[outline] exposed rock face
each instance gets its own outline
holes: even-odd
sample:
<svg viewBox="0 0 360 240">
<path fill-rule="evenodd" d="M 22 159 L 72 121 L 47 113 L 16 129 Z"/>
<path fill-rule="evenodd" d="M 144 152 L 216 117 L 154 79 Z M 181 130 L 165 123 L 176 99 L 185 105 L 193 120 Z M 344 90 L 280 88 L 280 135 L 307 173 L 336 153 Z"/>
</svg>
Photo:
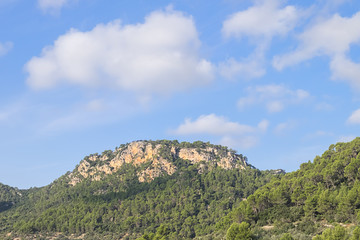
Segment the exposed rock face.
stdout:
<svg viewBox="0 0 360 240">
<path fill-rule="evenodd" d="M 84 158 L 76 169 L 69 175 L 70 179 L 69 184 L 75 185 L 84 179 L 89 178 L 93 180 L 99 180 L 105 175 L 112 174 L 119 170 L 125 164 L 132 164 L 140 169 L 137 173 L 139 182 L 151 181 L 155 178 L 166 174 L 171 175 L 178 169 L 174 163 L 176 159 L 188 160 L 192 164 L 198 164 L 200 174 L 206 165 L 214 167 L 218 166 L 225 169 L 245 168 L 246 164 L 246 158 L 231 151 L 224 147 L 213 145 L 206 143 L 197 142 L 193 144 L 189 143 L 179 143 L 176 141 L 165 141 L 136 141 L 122 146 L 114 151 L 109 150 L 100 155 L 94 154 Z"/>
<path fill-rule="evenodd" d="M 218 159 L 217 165 L 225 169 L 242 168 L 247 165 L 243 160 L 239 162 L 239 155 L 232 153 L 229 151 L 227 151 L 226 155 L 218 156 L 220 155 L 217 149 L 215 148 L 208 147 L 203 151 L 192 148 L 184 148 L 180 149 L 178 156 L 183 159 L 189 160 L 192 164 L 194 164 L 199 163 L 203 161 L 208 162 L 214 161 L 217 157 Z"/>
</svg>

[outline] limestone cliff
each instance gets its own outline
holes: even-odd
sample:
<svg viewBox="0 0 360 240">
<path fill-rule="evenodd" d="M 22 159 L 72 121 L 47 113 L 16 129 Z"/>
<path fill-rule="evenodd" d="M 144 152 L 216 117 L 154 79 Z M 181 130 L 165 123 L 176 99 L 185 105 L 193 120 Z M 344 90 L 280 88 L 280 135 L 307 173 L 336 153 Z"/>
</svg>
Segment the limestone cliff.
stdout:
<svg viewBox="0 0 360 240">
<path fill-rule="evenodd" d="M 220 167 L 226 169 L 230 169 L 237 168 L 242 169 L 247 167 L 246 158 L 225 147 L 208 143 L 199 142 L 189 143 L 185 142 L 181 143 L 174 141 L 160 140 L 162 141 L 137 141 L 122 145 L 113 151 L 108 150 L 100 154 L 93 154 L 84 158 L 73 172 L 69 174 L 69 184 L 75 185 L 83 180 L 88 178 L 92 180 L 100 180 L 103 176 L 117 172 L 124 164 L 131 164 L 139 168 L 137 174 L 139 182 L 151 181 L 155 178 L 166 174 L 171 176 L 177 169 L 175 162 L 176 159 L 181 159 L 189 162 L 198 168 L 200 174 L 205 168 Z"/>
</svg>

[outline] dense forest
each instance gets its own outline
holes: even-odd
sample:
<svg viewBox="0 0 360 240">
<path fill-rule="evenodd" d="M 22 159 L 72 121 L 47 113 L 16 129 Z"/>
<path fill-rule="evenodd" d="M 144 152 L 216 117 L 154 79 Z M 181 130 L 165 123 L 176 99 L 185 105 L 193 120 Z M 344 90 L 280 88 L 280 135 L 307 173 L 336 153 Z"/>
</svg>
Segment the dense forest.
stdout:
<svg viewBox="0 0 360 240">
<path fill-rule="evenodd" d="M 237 223 L 246 222 L 259 232 L 263 239 L 265 235 L 280 235 L 284 233 L 292 233 L 296 239 L 310 239 L 314 237 L 318 239 L 360 239 L 360 228 L 356 227 L 360 219 L 360 137 L 351 142 L 332 145 L 320 156 L 315 157 L 314 161 L 301 164 L 300 169 L 285 175 L 280 179 L 274 178 L 250 196 L 231 212 L 228 216 L 223 219 L 222 223 L 226 229 L 233 221 Z M 264 231 L 264 226 L 271 226 L 271 231 Z"/>
<path fill-rule="evenodd" d="M 275 170 L 261 171 L 249 165 L 244 168 L 225 169 L 212 166 L 199 168 L 200 163 L 194 164 L 187 160 L 179 158 L 171 160 L 178 170 L 173 174 L 160 176 L 151 181 L 139 182 L 138 172 L 146 166 L 127 163 L 114 173 L 104 176 L 98 181 L 85 179 L 74 186 L 69 184 L 69 172 L 46 187 L 20 190 L 0 184 L 0 202 L 12 202 L 0 211 L 0 239 L 12 239 L 17 236 L 26 236 L 30 239 L 138 239 L 144 240 L 163 239 L 349 239 L 360 239 L 360 228 L 356 226 L 360 220 L 360 137 L 351 142 L 332 145 L 322 156 L 318 156 L 311 162 L 303 163 L 297 171 L 285 174 Z M 200 150 L 209 147 L 208 143 L 196 143 L 196 148 Z M 178 146 L 195 147 L 189 143 Z M 232 151 L 222 147 L 222 151 Z"/>
<path fill-rule="evenodd" d="M 21 191 L 17 189 L 0 183 L 0 212 L 4 211 L 10 208 L 16 203 L 19 201 L 22 195 Z"/>
<path fill-rule="evenodd" d="M 205 163 L 193 164 L 183 159 L 171 159 L 178 170 L 172 175 L 165 175 L 150 182 L 139 182 L 137 173 L 149 163 L 138 166 L 129 163 L 122 166 L 116 173 L 104 176 L 100 181 L 93 181 L 88 178 L 74 186 L 68 184 L 69 173 L 63 176 L 44 188 L 34 188 L 23 192 L 22 199 L 12 208 L 0 214 L 0 223 L 3 233 L 11 232 L 15 235 L 32 236 L 40 236 L 60 232 L 65 236 L 77 236 L 86 233 L 88 239 L 118 239 L 122 237 L 126 239 L 148 238 L 160 233 L 170 239 L 190 239 L 204 236 L 221 238 L 227 233 L 218 228 L 217 223 L 236 206 L 259 187 L 270 181 L 271 177 L 279 177 L 280 175 L 273 171 L 260 171 L 250 166 L 245 169 L 226 169 L 210 166 L 199 169 L 199 165 Z M 196 142 L 195 144 L 185 143 L 178 144 L 182 147 L 195 147 L 199 151 L 213 145 Z M 217 146 L 220 152 L 231 151 L 226 148 Z M 161 150 L 162 155 L 166 155 L 166 151 Z M 103 154 L 109 154 L 106 150 Z"/>
</svg>

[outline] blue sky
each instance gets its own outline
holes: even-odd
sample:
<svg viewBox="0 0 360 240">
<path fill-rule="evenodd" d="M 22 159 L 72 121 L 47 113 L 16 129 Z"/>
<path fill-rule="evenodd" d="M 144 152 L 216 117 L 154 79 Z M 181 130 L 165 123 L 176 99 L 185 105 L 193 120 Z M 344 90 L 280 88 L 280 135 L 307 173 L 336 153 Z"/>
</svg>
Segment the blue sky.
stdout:
<svg viewBox="0 0 360 240">
<path fill-rule="evenodd" d="M 69 0 L 0 0 L 0 182 L 21 188 L 45 185 L 74 168 L 85 155 L 114 148 L 122 143 L 144 139 L 177 139 L 182 142 L 200 140 L 226 145 L 247 156 L 251 164 L 260 169 L 275 169 L 296 170 L 300 164 L 320 155 L 332 143 L 349 141 L 359 135 L 360 115 L 360 2 L 353 0 L 284 1 L 280 0 L 156 1 L 134 0 L 129 1 Z"/>
</svg>

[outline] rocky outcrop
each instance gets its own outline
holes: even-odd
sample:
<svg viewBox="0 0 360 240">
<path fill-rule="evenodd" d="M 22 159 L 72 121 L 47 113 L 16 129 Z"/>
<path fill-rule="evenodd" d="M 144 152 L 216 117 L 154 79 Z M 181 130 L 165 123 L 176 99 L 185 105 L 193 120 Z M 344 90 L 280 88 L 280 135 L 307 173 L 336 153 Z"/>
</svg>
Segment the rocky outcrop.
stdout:
<svg viewBox="0 0 360 240">
<path fill-rule="evenodd" d="M 200 149 L 188 148 L 184 148 L 180 149 L 178 156 L 183 159 L 189 160 L 192 164 L 195 164 L 203 162 L 213 162 L 214 160 L 218 160 L 217 163 L 218 166 L 224 168 L 224 169 L 243 168 L 246 166 L 246 162 L 242 159 L 241 160 L 240 155 L 234 154 L 233 152 L 227 151 L 225 155 L 220 154 L 218 149 L 210 147 L 209 147 L 204 150 Z"/>
<path fill-rule="evenodd" d="M 200 174 L 205 166 L 218 167 L 229 169 L 238 168 L 243 169 L 246 165 L 246 158 L 222 146 L 199 142 L 193 143 L 179 143 L 176 141 L 165 141 L 136 141 L 122 146 L 113 151 L 108 150 L 101 154 L 93 154 L 84 158 L 73 172 L 69 176 L 69 184 L 75 185 L 83 180 L 88 178 L 92 180 L 100 180 L 103 176 L 117 172 L 124 164 L 131 164 L 139 168 L 137 174 L 139 182 L 151 181 L 157 177 L 167 174 L 172 175 L 177 169 L 175 162 L 178 159 L 186 160 L 193 164 L 198 166 Z"/>
</svg>

